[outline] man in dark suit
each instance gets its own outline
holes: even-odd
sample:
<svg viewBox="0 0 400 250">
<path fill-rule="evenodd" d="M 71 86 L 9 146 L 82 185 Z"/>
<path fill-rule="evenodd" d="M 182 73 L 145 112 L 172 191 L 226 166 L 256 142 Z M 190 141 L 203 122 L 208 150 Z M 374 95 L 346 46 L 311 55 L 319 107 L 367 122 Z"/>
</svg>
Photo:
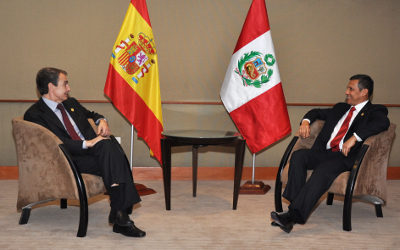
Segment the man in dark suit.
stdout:
<svg viewBox="0 0 400 250">
<path fill-rule="evenodd" d="M 146 233 L 135 226 L 133 221 L 129 217 L 127 210 L 137 203 L 141 201 L 134 184 L 131 170 L 123 152 L 120 151 L 118 145 L 106 137 L 110 135 L 110 130 L 106 119 L 100 114 L 90 111 L 83 107 L 76 99 L 68 97 L 70 89 L 67 78 L 67 72 L 59 69 L 51 68 L 43 68 L 38 73 L 36 79 L 37 88 L 42 97 L 26 111 L 23 119 L 39 124 L 53 132 L 65 145 L 73 157 L 74 161 L 81 173 L 93 174 L 102 176 L 105 186 L 110 196 L 110 201 L 111 211 L 109 217 L 109 223 L 114 224 L 113 229 L 114 232 L 133 237 L 143 237 Z M 87 119 L 92 118 L 98 126 L 97 132 L 94 131 Z"/>
<path fill-rule="evenodd" d="M 356 75 L 351 77 L 346 92 L 346 103 L 338 103 L 333 108 L 325 109 L 313 109 L 305 115 L 301 123 L 299 131 L 300 136 L 304 138 L 308 137 L 310 133 L 310 125 L 317 119 L 326 121 L 311 149 L 301 149 L 294 152 L 291 157 L 287 184 L 283 195 L 290 203 L 288 212 L 279 214 L 271 211 L 272 225 L 278 226 L 288 234 L 292 229 L 295 223 L 304 224 L 315 206 L 321 197 L 329 188 L 338 175 L 346 171 L 350 171 L 355 162 L 356 157 L 363 143 L 368 137 L 379 133 L 388 129 L 390 123 L 387 116 L 388 110 L 384 105 L 372 105 L 369 99 L 373 92 L 373 81 L 368 75 Z M 311 176 L 307 182 L 307 170 L 314 170 Z"/>
</svg>

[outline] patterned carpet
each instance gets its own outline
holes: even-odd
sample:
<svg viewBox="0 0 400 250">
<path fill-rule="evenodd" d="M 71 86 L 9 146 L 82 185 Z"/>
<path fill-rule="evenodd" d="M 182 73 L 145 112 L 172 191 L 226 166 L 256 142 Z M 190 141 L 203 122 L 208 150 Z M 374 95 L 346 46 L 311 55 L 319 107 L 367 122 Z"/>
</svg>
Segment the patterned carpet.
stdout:
<svg viewBox="0 0 400 250">
<path fill-rule="evenodd" d="M 296 225 L 290 235 L 277 228 L 271 227 L 269 214 L 274 208 L 273 203 L 273 181 L 264 181 L 272 187 L 266 195 L 240 195 L 237 210 L 232 210 L 233 190 L 233 181 L 198 181 L 197 198 L 192 197 L 191 181 L 172 181 L 172 189 L 171 210 L 166 212 L 165 207 L 162 181 L 142 181 L 141 183 L 156 190 L 156 194 L 142 197 L 142 203 L 135 208 L 131 216 L 137 226 L 147 232 L 147 236 L 141 239 L 125 237 L 112 232 L 112 227 L 107 224 L 109 209 L 108 197 L 101 195 L 90 200 L 89 213 L 89 223 L 87 236 L 83 238 L 76 238 L 79 215 L 78 201 L 68 201 L 69 208 L 65 210 L 59 209 L 59 201 L 54 201 L 33 209 L 28 224 L 18 225 L 20 212 L 16 211 L 16 204 L 18 181 L 0 181 L 0 201 L 0 249 L 154 249 L 300 249 L 400 249 L 400 181 L 388 181 L 389 202 L 383 209 L 383 218 L 376 218 L 373 205 L 362 202 L 353 202 L 352 220 L 353 232 L 342 231 L 342 212 L 343 202 L 336 198 L 332 206 L 327 206 L 323 197 L 320 204 L 315 210 L 305 225 Z"/>
</svg>

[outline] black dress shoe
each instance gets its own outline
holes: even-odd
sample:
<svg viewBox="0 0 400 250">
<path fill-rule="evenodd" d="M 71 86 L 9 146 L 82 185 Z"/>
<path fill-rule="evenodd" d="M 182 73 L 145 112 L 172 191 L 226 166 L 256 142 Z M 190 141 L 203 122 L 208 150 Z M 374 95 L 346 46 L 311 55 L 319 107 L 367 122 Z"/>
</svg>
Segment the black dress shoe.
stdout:
<svg viewBox="0 0 400 250">
<path fill-rule="evenodd" d="M 116 215 L 114 215 L 110 213 L 109 216 L 109 223 L 112 224 L 117 224 L 120 226 L 124 226 L 122 227 L 129 226 L 133 226 L 134 224 L 134 223 L 129 217 L 129 216 L 126 211 L 118 211 Z"/>
<path fill-rule="evenodd" d="M 129 237 L 144 237 L 146 234 L 147 233 L 143 231 L 138 228 L 134 225 L 125 227 L 121 226 L 117 225 L 119 224 L 114 224 L 113 228 L 113 232 L 122 234 Z"/>
<path fill-rule="evenodd" d="M 289 213 L 285 213 L 279 214 L 275 212 L 271 212 L 271 218 L 279 225 L 281 229 L 287 233 L 291 233 L 290 232 L 293 228 L 294 223 L 290 218 L 290 217 Z"/>
<path fill-rule="evenodd" d="M 281 226 L 279 224 L 274 221 L 272 221 L 271 224 L 271 226 L 277 227 Z"/>
</svg>

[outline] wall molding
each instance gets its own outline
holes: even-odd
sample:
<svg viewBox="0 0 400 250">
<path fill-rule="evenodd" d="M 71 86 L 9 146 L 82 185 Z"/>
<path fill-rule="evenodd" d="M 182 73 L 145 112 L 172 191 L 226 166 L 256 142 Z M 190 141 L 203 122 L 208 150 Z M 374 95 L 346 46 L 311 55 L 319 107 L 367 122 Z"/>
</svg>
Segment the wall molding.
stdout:
<svg viewBox="0 0 400 250">
<path fill-rule="evenodd" d="M 161 104 L 171 104 L 192 105 L 223 105 L 222 102 L 202 102 L 180 101 L 162 101 Z M 287 103 L 287 106 L 333 106 L 336 104 L 334 103 Z M 34 103 L 38 100 L 20 99 L 0 99 L 0 103 Z M 79 102 L 84 103 L 111 103 L 111 101 L 107 100 L 78 100 Z M 400 104 L 381 104 L 387 107 L 400 107 Z"/>
<path fill-rule="evenodd" d="M 198 180 L 234 180 L 234 167 L 198 167 Z M 162 169 L 159 167 L 133 167 L 133 174 L 135 181 L 150 180 L 162 180 Z M 255 167 L 255 180 L 275 180 L 278 169 L 278 167 Z M 192 167 L 172 167 L 171 172 L 171 180 L 192 180 Z M 0 166 L 0 180 L 18 180 L 18 166 Z M 400 167 L 388 167 L 387 174 L 387 180 L 400 180 Z M 244 167 L 242 177 L 242 181 L 247 181 L 252 179 L 252 167 Z"/>
</svg>

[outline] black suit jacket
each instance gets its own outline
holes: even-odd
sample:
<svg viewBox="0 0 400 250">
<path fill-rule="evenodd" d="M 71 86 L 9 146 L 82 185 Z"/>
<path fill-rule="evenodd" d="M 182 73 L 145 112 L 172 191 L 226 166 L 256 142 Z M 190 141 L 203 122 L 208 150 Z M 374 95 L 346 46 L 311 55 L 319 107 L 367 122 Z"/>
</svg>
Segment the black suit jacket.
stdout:
<svg viewBox="0 0 400 250">
<path fill-rule="evenodd" d="M 41 97 L 35 104 L 34 104 L 25 112 L 24 119 L 25 120 L 39 124 L 53 132 L 65 145 L 72 154 L 83 154 L 83 150 L 82 147 L 83 141 L 72 140 L 70 136 L 59 119 L 51 109 L 45 103 Z M 96 121 L 104 116 L 88 110 L 81 105 L 75 98 L 69 98 L 63 102 L 66 111 L 70 114 L 72 118 L 75 122 L 85 139 L 88 140 L 94 139 L 97 136 L 87 119 L 91 118 Z"/>
<path fill-rule="evenodd" d="M 390 122 L 387 116 L 388 115 L 388 111 L 386 107 L 382 105 L 373 105 L 369 100 L 366 105 L 360 111 L 355 118 L 348 131 L 344 139 L 345 142 L 355 133 L 362 139 L 362 142 L 356 142 L 349 152 L 347 157 L 343 156 L 344 161 L 350 168 L 354 163 L 357 155 L 363 143 L 368 137 L 379 133 L 388 129 Z M 304 117 L 310 120 L 310 124 L 318 119 L 326 121 L 321 131 L 316 139 L 312 148 L 315 149 L 326 149 L 326 145 L 329 140 L 336 125 L 345 113 L 350 109 L 351 105 L 344 103 L 337 103 L 333 108 L 325 109 L 314 109 L 308 112 Z"/>
</svg>

